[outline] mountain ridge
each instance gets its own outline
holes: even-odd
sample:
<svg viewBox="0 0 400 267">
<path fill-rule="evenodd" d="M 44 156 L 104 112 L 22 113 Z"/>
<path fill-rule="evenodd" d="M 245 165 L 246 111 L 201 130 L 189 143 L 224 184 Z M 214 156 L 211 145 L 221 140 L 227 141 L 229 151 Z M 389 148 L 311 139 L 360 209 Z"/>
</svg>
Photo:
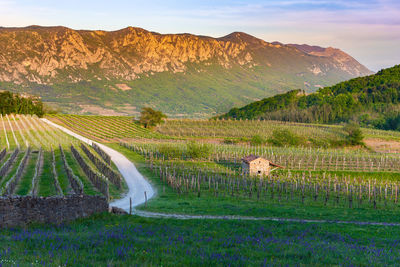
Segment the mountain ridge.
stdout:
<svg viewBox="0 0 400 267">
<path fill-rule="evenodd" d="M 234 32 L 222 37 L 216 38 L 185 33 L 179 34 L 162 34 L 135 27 L 128 27 L 114 31 L 92 30 L 75 30 L 62 26 L 44 26 L 32 25 L 24 28 L 0 28 L 0 88 L 16 91 L 25 91 L 42 96 L 44 101 L 63 106 L 67 112 L 78 112 L 83 110 L 82 106 L 90 105 L 129 114 L 137 113 L 137 109 L 143 106 L 155 107 L 174 116 L 178 114 L 213 114 L 227 110 L 234 105 L 251 102 L 248 100 L 255 99 L 296 88 L 312 91 L 321 86 L 334 84 L 339 81 L 373 73 L 348 55 L 340 52 L 323 55 L 306 53 L 293 46 L 270 43 L 242 32 Z M 351 62 L 337 60 L 338 53 L 342 56 L 349 58 Z M 211 95 L 212 99 L 208 102 L 203 98 Z M 104 94 L 96 100 L 93 95 Z M 178 100 L 171 99 L 174 94 Z"/>
</svg>

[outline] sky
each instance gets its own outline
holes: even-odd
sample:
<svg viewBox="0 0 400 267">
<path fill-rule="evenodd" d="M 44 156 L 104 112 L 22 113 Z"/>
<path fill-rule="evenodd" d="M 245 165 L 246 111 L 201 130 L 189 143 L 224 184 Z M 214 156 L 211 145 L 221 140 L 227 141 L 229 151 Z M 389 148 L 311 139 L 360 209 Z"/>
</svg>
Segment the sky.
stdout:
<svg viewBox="0 0 400 267">
<path fill-rule="evenodd" d="M 0 27 L 20 27 L 32 25 L 53 26 L 61 25 L 75 29 L 117 30 L 129 26 L 139 27 L 161 33 L 190 33 L 218 37 L 223 36 L 235 31 L 242 31 L 269 42 L 278 41 L 284 43 L 297 43 L 339 48 L 348 53 L 370 69 L 374 71 L 400 64 L 400 0 L 254 0 L 180 0 L 149 0 L 145 1 L 129 0 L 27 0 L 0 0 Z"/>
</svg>

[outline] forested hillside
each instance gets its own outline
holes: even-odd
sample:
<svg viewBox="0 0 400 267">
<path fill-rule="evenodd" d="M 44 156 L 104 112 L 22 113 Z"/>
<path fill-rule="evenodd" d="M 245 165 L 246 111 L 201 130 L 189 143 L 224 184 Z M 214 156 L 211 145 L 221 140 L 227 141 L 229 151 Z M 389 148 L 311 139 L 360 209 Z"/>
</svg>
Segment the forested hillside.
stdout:
<svg viewBox="0 0 400 267">
<path fill-rule="evenodd" d="M 296 90 L 281 94 L 255 102 L 241 108 L 235 108 L 218 118 L 251 119 L 268 119 L 301 122 L 308 122 L 331 123 L 344 122 L 352 120 L 360 122 L 363 126 L 369 126 L 386 129 L 400 130 L 400 64 L 390 68 L 381 70 L 377 74 L 353 79 L 330 87 L 325 87 L 312 94 L 306 94 L 301 90 Z"/>
<path fill-rule="evenodd" d="M 13 113 L 18 114 L 35 114 L 40 117 L 44 114 L 43 108 L 43 104 L 41 100 L 35 97 L 31 96 L 22 96 L 18 94 L 14 94 L 8 91 L 3 91 L 5 92 L 0 92 L 0 111 L 2 115 Z"/>
</svg>

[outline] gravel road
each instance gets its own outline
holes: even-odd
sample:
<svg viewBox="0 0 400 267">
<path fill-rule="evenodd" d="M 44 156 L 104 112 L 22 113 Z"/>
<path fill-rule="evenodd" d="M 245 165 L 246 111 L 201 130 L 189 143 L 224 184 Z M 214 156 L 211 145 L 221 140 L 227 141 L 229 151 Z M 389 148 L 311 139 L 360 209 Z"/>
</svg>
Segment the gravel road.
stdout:
<svg viewBox="0 0 400 267">
<path fill-rule="evenodd" d="M 130 204 L 130 197 L 132 200 L 132 206 L 134 207 L 141 204 L 145 202 L 145 191 L 148 199 L 152 198 L 154 196 L 155 192 L 150 184 L 138 171 L 133 163 L 129 160 L 122 154 L 117 151 L 102 144 L 95 142 L 72 131 L 64 127 L 50 121 L 46 119 L 41 119 L 45 122 L 80 140 L 90 145 L 93 143 L 95 143 L 104 150 L 107 154 L 111 156 L 111 159 L 117 167 L 120 172 L 125 179 L 129 189 L 128 193 L 122 198 L 110 203 L 110 206 L 113 206 L 121 208 L 129 212 Z"/>
</svg>

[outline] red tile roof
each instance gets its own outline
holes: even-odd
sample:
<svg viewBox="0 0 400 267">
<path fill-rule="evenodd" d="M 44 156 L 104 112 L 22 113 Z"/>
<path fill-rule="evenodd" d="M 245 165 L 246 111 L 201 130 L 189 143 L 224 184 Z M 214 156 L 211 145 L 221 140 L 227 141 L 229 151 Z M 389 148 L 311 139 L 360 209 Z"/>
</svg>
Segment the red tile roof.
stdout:
<svg viewBox="0 0 400 267">
<path fill-rule="evenodd" d="M 242 161 L 247 162 L 245 163 L 249 163 L 261 157 L 254 155 L 249 155 L 247 156 L 243 158 L 242 157 Z"/>
</svg>

